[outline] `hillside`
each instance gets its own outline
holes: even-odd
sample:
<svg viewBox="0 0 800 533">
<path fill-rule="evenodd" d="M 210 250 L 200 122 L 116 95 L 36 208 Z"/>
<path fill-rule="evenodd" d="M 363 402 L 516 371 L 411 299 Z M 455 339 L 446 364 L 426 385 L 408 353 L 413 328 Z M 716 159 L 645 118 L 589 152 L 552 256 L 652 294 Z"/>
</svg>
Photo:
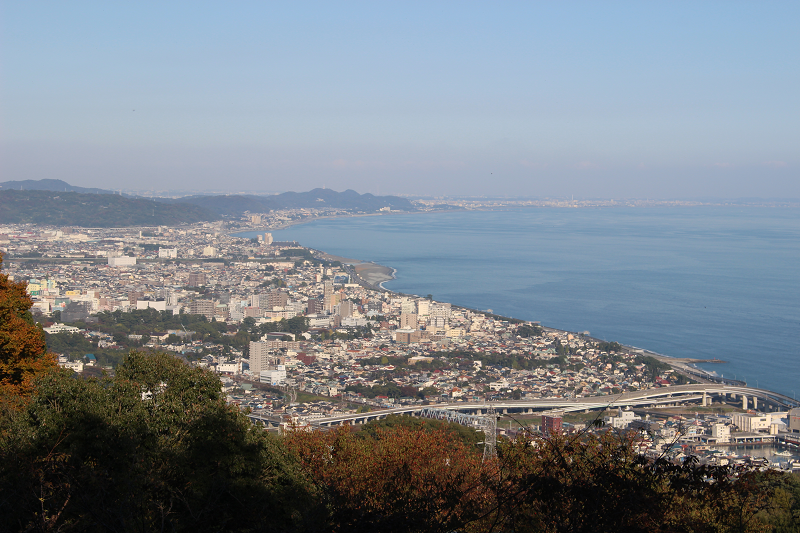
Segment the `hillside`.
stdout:
<svg viewBox="0 0 800 533">
<path fill-rule="evenodd" d="M 61 192 L 26 190 L 0 190 L 0 223 L 33 223 L 37 224 L 92 227 L 114 227 L 168 225 L 199 222 L 219 219 L 218 215 L 197 205 L 185 204 L 166 204 L 146 199 L 138 199 L 109 194 L 86 194 L 74 192 Z"/>
<path fill-rule="evenodd" d="M 302 208 L 328 208 L 343 209 L 365 213 L 374 212 L 387 207 L 394 210 L 414 211 L 415 207 L 408 199 L 392 196 L 376 196 L 368 193 L 360 194 L 352 190 L 340 192 L 329 189 L 318 188 L 307 192 L 287 192 L 270 196 L 241 195 L 199 196 L 186 197 L 172 200 L 168 199 L 157 199 L 161 201 L 182 204 L 193 204 L 213 211 L 221 215 L 240 215 L 246 211 L 255 212 L 267 212 L 271 210 Z"/>
<path fill-rule="evenodd" d="M 10 181 L 0 183 L 0 191 L 5 190 L 51 191 L 58 192 L 72 192 L 90 194 L 114 194 L 113 191 L 96 188 L 89 188 L 74 186 L 60 179 L 44 179 L 40 180 L 32 180 Z"/>
<path fill-rule="evenodd" d="M 368 193 L 360 194 L 352 190 L 340 192 L 329 189 L 318 188 L 307 192 L 287 192 L 270 196 L 248 195 L 198 195 L 179 198 L 151 198 L 143 201 L 173 204 L 186 204 L 202 208 L 198 210 L 179 210 L 175 215 L 179 221 L 194 221 L 216 219 L 221 215 L 238 216 L 246 212 L 259 213 L 274 210 L 304 208 L 331 208 L 363 213 L 376 212 L 383 208 L 389 208 L 393 210 L 412 211 L 416 209 L 409 200 L 395 196 L 376 196 Z M 109 190 L 79 187 L 58 179 L 7 181 L 0 184 L 0 192 L 13 191 L 50 191 L 60 193 L 74 193 L 117 196 L 118 198 L 135 199 L 135 196 L 125 195 L 120 196 Z M 28 222 L 41 215 L 31 213 L 23 220 Z M 99 227 L 96 223 L 76 225 L 93 226 Z M 140 225 L 146 222 L 135 222 L 127 225 Z M 67 222 L 53 222 L 61 225 Z M 161 222 L 157 224 L 168 224 L 168 222 Z M 1 221 L 5 214 L 0 214 Z M 94 205 L 91 201 L 88 205 Z"/>
</svg>

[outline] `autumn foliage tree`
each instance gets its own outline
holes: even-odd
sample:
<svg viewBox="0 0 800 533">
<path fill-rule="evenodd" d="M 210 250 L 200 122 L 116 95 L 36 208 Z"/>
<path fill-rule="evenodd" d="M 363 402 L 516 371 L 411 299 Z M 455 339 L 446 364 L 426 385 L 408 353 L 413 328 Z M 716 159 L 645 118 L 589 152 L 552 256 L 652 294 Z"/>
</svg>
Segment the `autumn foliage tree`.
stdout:
<svg viewBox="0 0 800 533">
<path fill-rule="evenodd" d="M 24 282 L 14 282 L 9 280 L 7 275 L 0 272 L 0 395 L 5 399 L 16 396 L 31 394 L 33 377 L 57 366 L 53 354 L 48 353 L 43 332 L 35 325 L 30 310 L 33 304 Z M 0 254 L 0 267 L 2 267 L 2 254 Z"/>
<path fill-rule="evenodd" d="M 482 455 L 444 429 L 430 430 L 400 426 L 379 429 L 371 435 L 351 430 L 349 425 L 329 432 L 292 431 L 285 438 L 286 444 L 316 489 L 316 493 L 328 512 L 327 530 L 347 532 L 442 532 L 459 530 L 476 521 L 492 506 L 486 489 L 487 479 L 496 473 L 490 465 L 482 464 Z"/>
</svg>

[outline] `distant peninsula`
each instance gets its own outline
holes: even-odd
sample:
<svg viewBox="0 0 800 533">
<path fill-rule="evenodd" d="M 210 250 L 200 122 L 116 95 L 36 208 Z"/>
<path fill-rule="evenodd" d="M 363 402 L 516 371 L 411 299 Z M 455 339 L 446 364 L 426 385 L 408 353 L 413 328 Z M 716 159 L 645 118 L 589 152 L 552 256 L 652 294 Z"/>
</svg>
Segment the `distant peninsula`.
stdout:
<svg viewBox="0 0 800 533">
<path fill-rule="evenodd" d="M 188 224 L 218 220 L 224 217 L 237 217 L 250 213 L 266 213 L 276 210 L 304 209 L 345 211 L 352 214 L 366 214 L 393 211 L 417 211 L 416 206 L 406 199 L 394 196 L 377 196 L 349 190 L 342 192 L 319 188 L 306 192 L 287 192 L 271 196 L 235 195 L 190 196 L 181 198 L 148 198 L 125 196 L 101 189 L 92 189 L 73 186 L 61 180 L 41 180 L 9 181 L 0 184 L 0 223 L 78 226 L 83 227 L 122 227 Z"/>
</svg>

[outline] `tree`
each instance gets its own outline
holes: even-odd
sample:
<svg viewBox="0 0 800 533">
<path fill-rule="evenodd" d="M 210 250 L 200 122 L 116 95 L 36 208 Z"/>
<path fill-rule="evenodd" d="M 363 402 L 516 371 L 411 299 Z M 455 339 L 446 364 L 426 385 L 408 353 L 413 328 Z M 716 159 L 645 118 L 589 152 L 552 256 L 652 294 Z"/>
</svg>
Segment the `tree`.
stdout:
<svg viewBox="0 0 800 533">
<path fill-rule="evenodd" d="M 7 275 L 0 272 L 0 397 L 7 398 L 20 395 L 29 395 L 32 389 L 32 379 L 56 366 L 55 356 L 47 351 L 43 331 L 35 325 L 30 310 L 33 303 L 27 292 L 27 285 L 23 282 L 14 282 L 9 280 Z M 0 270 L 2 267 L 2 254 L 0 254 Z"/>
<path fill-rule="evenodd" d="M 170 531 L 279 531 L 315 528 L 301 525 L 314 513 L 301 516 L 300 509 L 314 509 L 300 471 L 289 461 L 280 441 L 252 425 L 236 407 L 226 405 L 219 380 L 213 373 L 190 367 L 171 355 L 131 352 L 112 378 L 74 379 L 68 371 L 52 371 L 37 381 L 35 391 L 25 409 L 4 419 L 0 440 L 0 530 Z"/>
<path fill-rule="evenodd" d="M 664 459 L 650 460 L 638 454 L 637 444 L 641 437 L 635 432 L 619 434 L 609 431 L 596 435 L 584 433 L 570 436 L 552 435 L 545 437 L 523 436 L 513 441 L 501 441 L 498 450 L 500 475 L 493 480 L 495 531 L 510 530 L 524 532 L 586 532 L 605 531 L 660 532 L 688 531 L 747 532 L 765 531 L 766 527 L 756 516 L 766 505 L 772 493 L 766 484 L 756 482 L 756 473 L 750 470 L 698 465 L 695 457 L 675 464 Z"/>
<path fill-rule="evenodd" d="M 329 515 L 328 531 L 367 532 L 446 532 L 459 530 L 465 525 L 479 518 L 485 507 L 483 478 L 491 474 L 491 470 L 482 466 L 480 454 L 444 432 L 396 427 L 377 429 L 374 436 L 365 438 L 344 426 L 326 433 L 294 431 L 287 434 L 286 441 L 305 472 L 312 478 L 319 495 L 327 504 Z"/>
</svg>

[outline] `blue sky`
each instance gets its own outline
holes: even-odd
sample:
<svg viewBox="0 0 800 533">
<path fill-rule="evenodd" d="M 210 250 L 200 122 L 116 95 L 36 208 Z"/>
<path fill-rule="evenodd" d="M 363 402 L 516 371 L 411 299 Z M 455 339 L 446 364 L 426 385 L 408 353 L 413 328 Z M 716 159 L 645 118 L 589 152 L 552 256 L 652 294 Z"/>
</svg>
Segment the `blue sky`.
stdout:
<svg viewBox="0 0 800 533">
<path fill-rule="evenodd" d="M 195 2 L 3 2 L 0 7 L 0 180 L 59 178 L 80 186 L 147 190 L 286 191 L 322 186 L 376 193 L 666 198 L 723 197 L 800 197 L 800 2 L 326 2 L 322 3 Z"/>
</svg>

